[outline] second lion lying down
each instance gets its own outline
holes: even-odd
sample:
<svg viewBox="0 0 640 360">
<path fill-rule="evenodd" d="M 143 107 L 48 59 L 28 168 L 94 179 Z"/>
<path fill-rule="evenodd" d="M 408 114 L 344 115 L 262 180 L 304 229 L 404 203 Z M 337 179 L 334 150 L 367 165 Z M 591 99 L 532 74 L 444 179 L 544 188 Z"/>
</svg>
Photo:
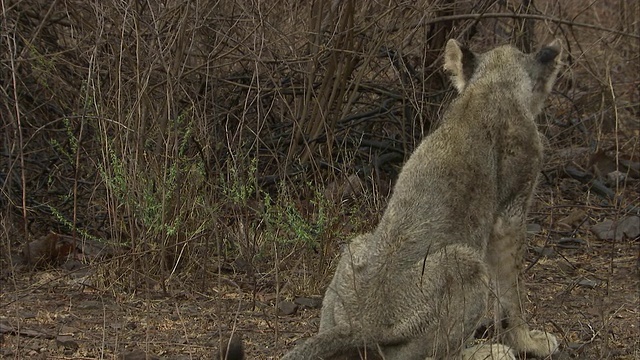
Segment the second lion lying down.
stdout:
<svg viewBox="0 0 640 360">
<path fill-rule="evenodd" d="M 356 237 L 345 249 L 324 299 L 319 333 L 294 348 L 283 359 L 329 359 L 363 349 L 382 354 L 386 360 L 435 359 L 515 359 L 514 352 L 527 353 L 534 356 L 546 356 L 555 352 L 558 346 L 556 338 L 549 333 L 529 329 L 522 314 L 523 284 L 519 277 L 522 268 L 525 243 L 525 217 L 541 165 L 542 147 L 535 121 L 557 76 L 561 55 L 560 42 L 553 42 L 534 54 L 524 54 L 510 46 L 501 46 L 483 54 L 476 54 L 451 39 L 445 49 L 445 67 L 460 95 L 450 106 L 444 117 L 442 126 L 424 140 L 404 166 L 382 219 L 373 232 Z M 496 316 L 500 327 L 500 344 L 465 347 L 486 312 L 486 298 L 491 293 L 500 304 Z"/>
</svg>

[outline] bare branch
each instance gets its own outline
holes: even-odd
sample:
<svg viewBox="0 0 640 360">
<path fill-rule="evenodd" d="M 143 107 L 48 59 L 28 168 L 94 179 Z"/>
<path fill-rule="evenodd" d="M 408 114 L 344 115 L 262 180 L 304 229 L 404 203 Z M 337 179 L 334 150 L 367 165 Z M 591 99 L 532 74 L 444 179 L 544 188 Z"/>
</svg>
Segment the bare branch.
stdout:
<svg viewBox="0 0 640 360">
<path fill-rule="evenodd" d="M 463 14 L 444 16 L 421 21 L 416 24 L 408 26 L 413 27 L 424 26 L 442 22 L 460 20 L 475 20 L 495 18 L 531 19 L 536 20 L 549 21 L 559 24 L 587 28 L 607 32 L 623 36 L 640 39 L 640 35 L 625 32 L 596 25 L 592 24 L 571 21 L 544 15 L 530 14 L 500 13 L 485 13 L 481 14 Z M 386 31 L 391 32 L 398 31 L 401 27 L 391 27 L 386 29 Z"/>
</svg>

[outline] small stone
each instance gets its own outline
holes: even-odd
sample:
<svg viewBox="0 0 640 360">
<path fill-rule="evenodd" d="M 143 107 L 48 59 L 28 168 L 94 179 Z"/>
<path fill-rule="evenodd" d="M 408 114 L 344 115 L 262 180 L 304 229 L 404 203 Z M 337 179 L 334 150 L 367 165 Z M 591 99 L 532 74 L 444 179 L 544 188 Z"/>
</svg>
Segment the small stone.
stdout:
<svg viewBox="0 0 640 360">
<path fill-rule="evenodd" d="M 120 354 L 118 358 L 120 360 L 154 360 L 159 359 L 159 357 L 152 355 L 148 354 L 142 350 L 133 350 L 131 351 L 125 352 Z"/>
<path fill-rule="evenodd" d="M 606 178 L 606 182 L 609 186 L 614 187 L 618 185 L 619 184 L 623 184 L 626 178 L 626 174 L 620 171 L 616 170 L 607 174 Z"/>
<path fill-rule="evenodd" d="M 324 192 L 325 197 L 330 200 L 335 201 L 343 201 L 351 197 L 356 197 L 361 194 L 364 188 L 364 185 L 361 179 L 355 173 L 344 179 L 339 181 L 335 181 L 329 184 L 326 188 Z"/>
<path fill-rule="evenodd" d="M 568 342 L 567 347 L 569 349 L 573 351 L 581 349 L 584 345 L 584 344 L 576 342 Z"/>
<path fill-rule="evenodd" d="M 597 287 L 600 283 L 600 281 L 584 278 L 578 282 L 578 285 L 583 287 L 592 288 L 592 289 Z"/>
<path fill-rule="evenodd" d="M 640 216 L 628 216 L 621 221 L 618 226 L 618 231 L 622 230 L 625 235 L 630 239 L 634 239 L 640 236 Z"/>
<path fill-rule="evenodd" d="M 557 222 L 560 224 L 562 224 L 572 229 L 577 227 L 584 221 L 587 216 L 587 214 L 581 209 L 575 209 L 568 215 L 562 219 Z"/>
<path fill-rule="evenodd" d="M 79 329 L 67 325 L 63 325 L 59 330 L 59 336 L 71 336 L 75 334 L 75 333 L 79 331 Z"/>
<path fill-rule="evenodd" d="M 298 304 L 297 306 L 294 302 L 288 301 L 280 301 L 277 306 L 278 310 L 278 314 L 282 316 L 292 315 L 296 313 L 298 308 Z"/>
<path fill-rule="evenodd" d="M 27 311 L 26 311 L 21 314 L 23 319 L 33 319 L 37 316 L 35 312 Z"/>
<path fill-rule="evenodd" d="M 538 224 L 533 223 L 531 224 L 527 224 L 526 229 L 527 234 L 532 235 L 536 235 L 541 233 L 542 231 L 542 227 Z"/>
<path fill-rule="evenodd" d="M 65 262 L 61 267 L 66 270 L 71 271 L 75 271 L 81 268 L 85 267 L 85 265 L 81 262 L 80 261 L 75 259 L 71 259 L 71 260 Z"/>
<path fill-rule="evenodd" d="M 14 352 L 9 346 L 4 346 L 0 347 L 0 357 L 3 358 L 7 358 L 14 357 Z M 2 344 L 1 341 L 0 344 Z M 15 358 L 19 358 L 17 357 L 15 357 Z"/>
<path fill-rule="evenodd" d="M 624 218 L 617 223 L 609 219 L 603 221 L 591 227 L 591 231 L 601 240 L 621 240 L 625 237 L 632 239 L 637 238 L 640 234 L 640 217 L 636 216 L 629 216 Z"/>
<path fill-rule="evenodd" d="M 591 231 L 601 240 L 612 240 L 615 236 L 613 229 L 614 222 L 608 219 L 592 226 Z"/>
<path fill-rule="evenodd" d="M 566 249 L 578 249 L 583 248 L 588 246 L 588 242 L 583 239 L 577 238 L 560 238 L 560 239 L 556 241 L 556 247 Z"/>
<path fill-rule="evenodd" d="M 98 301 L 89 300 L 87 301 L 81 302 L 76 305 L 77 308 L 83 310 L 99 310 L 103 309 L 104 305 L 102 302 Z"/>
<path fill-rule="evenodd" d="M 536 254 L 542 257 L 551 258 L 555 256 L 556 254 L 554 250 L 554 249 L 547 247 L 534 247 L 533 250 Z"/>
<path fill-rule="evenodd" d="M 294 298 L 294 303 L 301 306 L 308 308 L 315 309 L 320 308 L 322 304 L 322 300 L 321 299 L 313 298 L 299 297 L 295 299 Z"/>
<path fill-rule="evenodd" d="M 61 335 L 56 337 L 56 343 L 58 347 L 61 347 L 65 349 L 66 354 L 68 349 L 71 353 L 76 351 L 77 350 L 79 346 L 77 342 L 75 340 L 73 336 L 65 335 Z"/>
<path fill-rule="evenodd" d="M 556 150 L 555 154 L 560 157 L 567 160 L 572 160 L 576 158 L 577 157 L 584 156 L 590 152 L 589 148 L 587 147 L 573 147 L 571 148 L 565 148 Z"/>
</svg>

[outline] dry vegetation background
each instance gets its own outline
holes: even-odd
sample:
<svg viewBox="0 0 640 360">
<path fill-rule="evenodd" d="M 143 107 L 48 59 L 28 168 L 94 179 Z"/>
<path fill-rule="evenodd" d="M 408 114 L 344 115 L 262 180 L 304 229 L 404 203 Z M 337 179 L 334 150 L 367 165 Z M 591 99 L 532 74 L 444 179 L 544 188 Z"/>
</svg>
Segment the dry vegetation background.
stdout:
<svg viewBox="0 0 640 360">
<path fill-rule="evenodd" d="M 561 336 L 564 351 L 555 358 L 640 359 L 638 215 L 640 96 L 640 4 L 633 0 L 559 1 L 528 0 L 338 1 L 174 1 L 0 0 L 0 252 L 0 358 L 144 358 L 144 354 L 174 359 L 211 357 L 220 336 L 236 331 L 244 336 L 250 358 L 276 358 L 297 339 L 316 332 L 317 302 L 331 276 L 334 259 L 351 234 L 372 228 L 381 214 L 401 165 L 419 141 L 437 126 L 440 113 L 454 94 L 441 70 L 441 47 L 453 36 L 479 50 L 509 42 L 529 51 L 557 37 L 565 41 L 570 56 L 539 125 L 549 141 L 547 160 L 531 215 L 531 250 L 528 259 L 532 322 Z M 602 223 L 611 225 L 615 235 L 595 235 Z"/>
</svg>

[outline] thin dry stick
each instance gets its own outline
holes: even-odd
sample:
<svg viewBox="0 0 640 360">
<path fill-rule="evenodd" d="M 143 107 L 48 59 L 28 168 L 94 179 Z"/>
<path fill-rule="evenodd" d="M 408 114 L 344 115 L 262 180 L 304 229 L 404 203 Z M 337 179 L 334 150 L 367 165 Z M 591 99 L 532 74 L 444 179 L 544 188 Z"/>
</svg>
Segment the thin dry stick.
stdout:
<svg viewBox="0 0 640 360">
<path fill-rule="evenodd" d="M 445 16 L 435 18 L 421 21 L 417 24 L 408 26 L 406 27 L 424 26 L 446 21 L 459 20 L 475 20 L 491 18 L 503 18 L 526 19 L 531 19 L 549 21 L 559 24 L 586 28 L 613 33 L 619 35 L 633 38 L 640 39 L 640 35 L 625 32 L 596 25 L 565 20 L 545 15 L 529 14 L 499 13 L 486 13 L 482 14 L 464 14 Z M 401 29 L 398 27 L 391 27 L 385 30 L 391 32 Z"/>
<path fill-rule="evenodd" d="M 13 92 L 15 107 L 15 116 L 19 143 L 18 146 L 20 165 L 21 186 L 22 190 L 21 196 L 22 206 L 22 213 L 24 226 L 23 231 L 24 231 L 25 243 L 29 242 L 28 222 L 27 216 L 26 195 L 27 185 L 25 172 L 24 155 L 24 145 L 21 118 L 21 112 L 19 106 L 20 102 L 18 98 L 18 82 L 16 76 L 17 72 L 16 61 L 17 48 L 15 38 L 15 32 L 12 38 L 7 31 L 6 39 L 10 54 L 11 80 L 13 87 Z M 26 249 L 27 260 L 30 261 L 31 256 L 28 245 Z M 3 23 L 3 28 L 8 28 L 5 21 Z M 5 4 L 3 0 L 2 7 L 5 12 Z"/>
</svg>

